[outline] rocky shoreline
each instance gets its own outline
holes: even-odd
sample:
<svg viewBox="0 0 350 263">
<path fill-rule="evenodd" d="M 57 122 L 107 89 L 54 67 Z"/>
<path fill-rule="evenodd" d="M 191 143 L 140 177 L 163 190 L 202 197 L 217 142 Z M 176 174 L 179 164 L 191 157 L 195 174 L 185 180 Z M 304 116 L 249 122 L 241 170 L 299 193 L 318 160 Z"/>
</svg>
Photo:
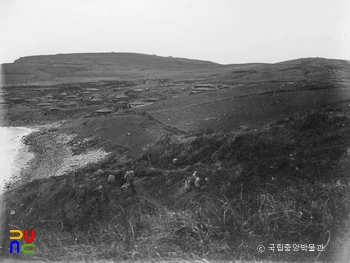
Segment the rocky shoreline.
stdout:
<svg viewBox="0 0 350 263">
<path fill-rule="evenodd" d="M 42 179 L 56 176 L 60 176 L 83 167 L 91 163 L 98 163 L 110 155 L 102 149 L 93 149 L 88 145 L 94 138 L 78 138 L 78 136 L 74 134 L 67 134 L 58 132 L 57 127 L 62 123 L 54 123 L 49 125 L 31 126 L 34 131 L 22 138 L 23 143 L 25 144 L 29 152 L 33 153 L 34 157 L 28 163 L 26 167 L 22 168 L 19 178 L 12 178 L 6 185 L 6 189 L 12 189 L 36 179 Z M 79 154 L 75 154 L 78 147 L 81 153 Z"/>
</svg>

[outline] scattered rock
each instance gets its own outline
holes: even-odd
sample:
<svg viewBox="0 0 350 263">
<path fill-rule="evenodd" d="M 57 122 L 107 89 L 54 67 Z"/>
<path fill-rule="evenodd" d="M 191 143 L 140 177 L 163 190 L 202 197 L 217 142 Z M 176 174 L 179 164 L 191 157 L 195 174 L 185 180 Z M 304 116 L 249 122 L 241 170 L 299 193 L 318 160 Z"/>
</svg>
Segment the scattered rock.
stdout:
<svg viewBox="0 0 350 263">
<path fill-rule="evenodd" d="M 239 128 L 244 131 L 250 130 L 248 129 L 250 128 L 244 125 L 240 125 Z"/>
<path fill-rule="evenodd" d="M 96 175 L 101 175 L 105 172 L 101 169 L 98 169 L 96 172 Z"/>
<path fill-rule="evenodd" d="M 115 181 L 115 176 L 110 174 L 108 177 L 107 181 L 109 182 L 107 183 L 114 183 Z"/>
</svg>

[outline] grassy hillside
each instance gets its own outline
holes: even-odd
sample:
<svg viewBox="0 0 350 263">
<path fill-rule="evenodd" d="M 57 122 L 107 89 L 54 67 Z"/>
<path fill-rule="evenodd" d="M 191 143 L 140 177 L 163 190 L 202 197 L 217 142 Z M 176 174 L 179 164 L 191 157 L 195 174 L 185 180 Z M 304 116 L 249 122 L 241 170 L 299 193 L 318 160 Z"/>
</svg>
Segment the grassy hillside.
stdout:
<svg viewBox="0 0 350 263">
<path fill-rule="evenodd" d="M 129 53 L 111 53 L 107 54 L 66 54 L 22 58 L 2 68 L 7 85 L 3 96 L 7 105 L 5 118 L 7 126 L 29 126 L 60 121 L 59 126 L 28 137 L 27 141 L 38 154 L 35 169 L 23 179 L 26 184 L 6 192 L 6 234 L 10 228 L 36 229 L 36 253 L 31 259 L 67 261 L 93 261 L 100 258 L 109 261 L 136 260 L 143 261 L 188 260 L 199 261 L 240 260 L 331 261 L 338 262 L 350 256 L 347 249 L 349 237 L 349 193 L 350 95 L 349 91 L 350 67 L 346 61 L 312 58 L 300 59 L 272 64 L 219 65 L 211 62 Z M 86 166 L 62 176 L 44 179 L 49 174 L 47 169 L 56 170 L 63 158 L 85 161 L 84 153 L 102 149 L 111 153 L 107 159 Z M 310 244 L 327 246 L 325 251 L 273 252 L 267 249 L 269 244 Z M 200 191 L 184 192 L 184 179 L 197 170 L 204 184 Z M 137 195 L 120 188 L 126 181 L 122 178 L 128 169 L 134 169 L 137 177 L 135 184 Z M 65 146 L 62 142 L 56 150 L 56 139 L 77 136 Z M 107 177 L 111 174 L 116 177 L 116 182 L 108 183 Z M 257 251 L 258 245 L 266 246 L 264 254 Z M 9 239 L 5 238 L 2 247 L 7 249 Z M 2 256 L 8 259 L 7 250 L 1 250 Z M 179 159 L 177 166 L 172 163 L 173 157 Z M 28 258 L 14 256 L 15 260 Z"/>
<path fill-rule="evenodd" d="M 98 165 L 92 165 L 66 176 L 37 180 L 6 193 L 6 232 L 15 225 L 20 229 L 36 229 L 36 259 L 69 261 L 101 259 L 112 260 L 240 260 L 284 260 L 288 261 L 333 260 L 339 261 L 349 256 L 345 241 L 349 238 L 348 215 L 350 205 L 348 169 L 350 165 L 348 154 L 350 143 L 350 121 L 347 115 L 330 108 L 302 115 L 296 115 L 258 130 L 247 130 L 243 132 L 214 133 L 210 131 L 185 135 L 168 135 L 148 147 L 140 159 L 120 166 L 113 157 Z M 305 252 L 272 252 L 266 248 L 271 244 L 305 244 L 326 245 L 325 251 Z M 209 180 L 200 191 L 184 192 L 183 182 L 196 169 L 203 180 L 206 176 Z M 125 171 L 131 168 L 135 170 L 137 178 L 135 185 L 138 194 L 134 196 L 128 190 L 124 191 L 120 189 Z M 109 173 L 116 175 L 116 182 L 111 184 L 106 181 Z M 263 253 L 257 252 L 258 245 L 264 245 L 267 250 Z M 175 157 L 179 159 L 179 164 L 173 165 L 171 161 Z M 97 175 L 97 169 L 103 169 L 105 173 Z M 10 215 L 10 210 L 16 211 L 16 215 Z M 3 247 L 8 246 L 6 238 Z"/>
<path fill-rule="evenodd" d="M 65 54 L 23 57 L 14 62 L 1 65 L 2 84 L 27 84 L 32 83 L 45 85 L 74 82 L 87 82 L 105 80 L 118 80 L 130 78 L 137 79 L 148 79 L 157 77 L 178 80 L 189 80 L 187 79 L 218 81 L 227 84 L 266 82 L 275 81 L 280 82 L 297 81 L 311 79 L 325 81 L 331 80 L 334 75 L 342 75 L 343 79 L 349 79 L 349 70 L 343 70 L 349 66 L 346 61 L 315 58 L 300 59 L 272 64 L 255 63 L 222 65 L 208 61 L 193 60 L 189 59 L 130 53 L 82 53 L 80 54 Z"/>
<path fill-rule="evenodd" d="M 166 76 L 192 70 L 194 74 L 200 74 L 221 66 L 213 62 L 169 57 L 162 57 L 154 55 L 150 55 L 131 53 L 81 53 L 79 54 L 63 54 L 53 55 L 24 57 L 17 60 L 13 63 L 3 64 L 1 73 L 4 84 L 14 84 L 35 83 L 42 82 L 46 83 L 77 82 L 83 82 L 95 80 L 110 79 L 118 79 L 128 77 L 140 78 L 145 77 L 152 77 L 157 73 Z"/>
</svg>

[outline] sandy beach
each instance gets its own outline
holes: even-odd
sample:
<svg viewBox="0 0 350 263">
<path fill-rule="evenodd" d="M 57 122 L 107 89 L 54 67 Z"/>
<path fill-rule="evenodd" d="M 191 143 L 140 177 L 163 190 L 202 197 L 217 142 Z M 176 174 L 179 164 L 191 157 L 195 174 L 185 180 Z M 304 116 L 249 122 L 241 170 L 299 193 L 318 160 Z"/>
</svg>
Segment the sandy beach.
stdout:
<svg viewBox="0 0 350 263">
<path fill-rule="evenodd" d="M 25 127 L 0 127 L 1 149 L 1 155 L 2 157 L 0 161 L 1 172 L 0 179 L 1 179 L 0 186 L 0 193 L 4 186 L 4 185 L 10 181 L 14 181 L 20 177 L 21 169 L 27 167 L 29 162 L 34 156 L 34 154 L 28 151 L 28 147 L 23 143 L 23 137 L 37 130 L 31 128 Z"/>
<path fill-rule="evenodd" d="M 50 177 L 63 175 L 70 172 L 83 167 L 91 163 L 95 163 L 100 161 L 107 157 L 108 153 L 100 149 L 89 149 L 78 155 L 74 154 L 74 148 L 79 147 L 84 147 L 84 143 L 88 142 L 90 139 L 79 140 L 76 135 L 60 133 L 55 129 L 62 123 L 54 123 L 49 125 L 31 126 L 31 132 L 22 137 L 22 146 L 20 151 L 21 155 L 16 158 L 18 159 L 15 163 L 18 173 L 14 173 L 11 177 L 6 180 L 6 188 L 11 189 L 19 186 L 25 183 L 33 181 L 35 179 L 41 179 Z M 26 155 L 25 159 L 20 159 L 20 157 Z M 78 142 L 74 144 L 71 143 L 74 140 Z"/>
</svg>

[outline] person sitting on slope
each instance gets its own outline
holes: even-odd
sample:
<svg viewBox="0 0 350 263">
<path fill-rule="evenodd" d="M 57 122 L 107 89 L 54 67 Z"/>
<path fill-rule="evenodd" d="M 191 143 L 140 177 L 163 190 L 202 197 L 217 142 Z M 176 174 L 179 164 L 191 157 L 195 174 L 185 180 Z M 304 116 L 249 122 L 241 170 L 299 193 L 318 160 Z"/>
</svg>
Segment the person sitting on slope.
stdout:
<svg viewBox="0 0 350 263">
<path fill-rule="evenodd" d="M 133 170 L 128 170 L 130 171 L 127 171 L 124 177 L 127 180 L 128 186 L 129 184 L 133 194 L 136 194 L 136 191 L 133 183 L 134 181 L 135 174 Z"/>
<path fill-rule="evenodd" d="M 195 188 L 199 189 L 200 187 L 200 183 L 199 185 L 200 179 L 197 175 L 197 171 L 195 171 L 192 175 L 187 178 L 185 182 L 185 189 L 186 191 L 190 191 L 194 188 Z"/>
</svg>

